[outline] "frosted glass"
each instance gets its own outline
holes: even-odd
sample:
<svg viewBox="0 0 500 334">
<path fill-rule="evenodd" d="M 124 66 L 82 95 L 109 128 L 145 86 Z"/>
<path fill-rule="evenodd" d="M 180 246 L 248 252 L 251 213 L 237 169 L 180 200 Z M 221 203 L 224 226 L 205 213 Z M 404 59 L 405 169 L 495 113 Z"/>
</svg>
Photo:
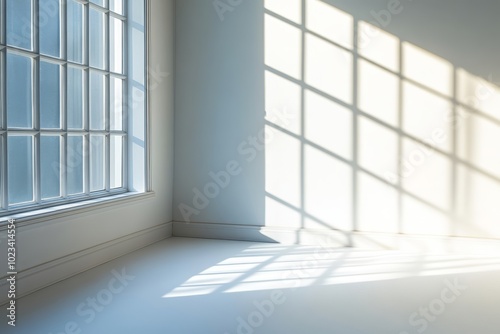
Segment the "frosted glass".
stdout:
<svg viewBox="0 0 500 334">
<path fill-rule="evenodd" d="M 83 136 L 68 136 L 67 143 L 67 162 L 66 166 L 67 184 L 67 191 L 68 195 L 81 194 L 84 190 L 83 184 L 84 180 L 84 156 L 83 152 L 84 148 L 84 143 Z"/>
<path fill-rule="evenodd" d="M 105 69 L 105 59 L 104 61 L 106 47 L 104 43 L 104 30 L 105 32 L 104 23 L 104 14 L 98 11 L 91 8 L 89 12 L 89 48 L 90 66 L 101 69 Z"/>
<path fill-rule="evenodd" d="M 32 13 L 31 0 L 7 0 L 6 4 L 7 24 L 6 28 L 7 36 L 7 44 L 25 49 L 32 50 Z"/>
<path fill-rule="evenodd" d="M 60 67 L 59 65 L 41 61 L 40 64 L 40 120 L 41 128 L 60 128 Z"/>
<path fill-rule="evenodd" d="M 123 22 L 118 19 L 110 17 L 110 68 L 112 72 L 123 73 Z"/>
<path fill-rule="evenodd" d="M 60 5 L 59 1 L 51 0 L 39 0 L 39 26 L 40 48 L 40 53 L 56 57 L 60 57 Z"/>
<path fill-rule="evenodd" d="M 69 66 L 67 72 L 68 77 L 67 82 L 67 102 L 68 104 L 67 109 L 68 129 L 83 129 L 83 70 Z"/>
<path fill-rule="evenodd" d="M 106 3 L 106 0 L 90 0 L 90 2 L 98 5 L 102 7 L 104 7 Z"/>
<path fill-rule="evenodd" d="M 60 182 L 61 174 L 60 151 L 60 136 L 41 136 L 40 143 L 40 157 L 41 179 L 41 191 L 42 199 L 54 198 L 60 196 Z"/>
<path fill-rule="evenodd" d="M 116 78 L 111 78 L 110 81 L 110 130 L 123 130 L 123 80 Z"/>
<path fill-rule="evenodd" d="M 95 191 L 104 190 L 105 186 L 104 178 L 105 178 L 104 170 L 105 162 L 105 143 L 104 136 L 97 135 L 90 137 L 90 190 Z"/>
<path fill-rule="evenodd" d="M 123 0 L 110 0 L 110 10 L 111 10 L 119 14 L 122 14 L 123 16 Z"/>
<path fill-rule="evenodd" d="M 119 188 L 123 186 L 122 178 L 123 162 L 123 136 L 111 136 L 110 141 L 110 187 L 111 189 L 115 188 Z"/>
<path fill-rule="evenodd" d="M 32 62 L 31 58 L 17 55 L 18 54 L 7 53 L 7 105 L 8 127 L 25 128 L 32 128 L 32 120 L 33 116 L 32 107 Z"/>
<path fill-rule="evenodd" d="M 9 204 L 14 204 L 33 201 L 33 138 L 30 136 L 8 136 L 8 180 L 9 178 L 8 188 Z"/>
<path fill-rule="evenodd" d="M 83 5 L 73 0 L 67 0 L 67 19 L 68 23 L 67 34 L 67 46 L 68 60 L 79 63 L 83 63 L 83 19 Z"/>
<path fill-rule="evenodd" d="M 95 72 L 91 71 L 90 74 L 90 126 L 91 130 L 104 130 L 104 126 L 105 95 L 104 88 L 105 90 L 105 78 L 102 74 Z"/>
</svg>

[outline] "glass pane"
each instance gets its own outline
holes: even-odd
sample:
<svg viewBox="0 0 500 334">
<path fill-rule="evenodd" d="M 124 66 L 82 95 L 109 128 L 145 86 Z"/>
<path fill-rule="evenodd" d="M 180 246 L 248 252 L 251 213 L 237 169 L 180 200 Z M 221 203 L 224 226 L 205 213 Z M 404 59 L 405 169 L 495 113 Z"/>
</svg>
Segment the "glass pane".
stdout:
<svg viewBox="0 0 500 334">
<path fill-rule="evenodd" d="M 32 120 L 33 116 L 32 107 L 32 62 L 31 58 L 30 58 L 10 53 L 7 54 L 7 103 L 8 127 L 28 128 L 32 128 Z"/>
<path fill-rule="evenodd" d="M 42 199 L 54 198 L 60 196 L 61 163 L 60 158 L 60 136 L 41 136 L 40 149 L 41 184 L 41 191 Z"/>
<path fill-rule="evenodd" d="M 32 50 L 32 13 L 31 0 L 7 0 L 6 6 L 7 16 L 7 43 L 10 45 L 30 50 Z"/>
<path fill-rule="evenodd" d="M 105 184 L 104 180 L 105 178 L 105 143 L 104 136 L 98 135 L 90 137 L 90 191 L 97 191 L 105 189 Z"/>
<path fill-rule="evenodd" d="M 40 64 L 40 123 L 42 128 L 60 128 L 60 67 L 59 65 L 41 61 Z"/>
<path fill-rule="evenodd" d="M 84 109 L 83 100 L 83 70 L 69 66 L 68 67 L 67 97 L 67 107 L 68 129 L 83 129 L 83 107 Z"/>
<path fill-rule="evenodd" d="M 8 181 L 9 179 L 8 188 L 9 204 L 14 204 L 33 201 L 33 137 L 29 136 L 8 136 Z"/>
<path fill-rule="evenodd" d="M 104 7 L 106 3 L 106 1 L 105 0 L 91 0 L 89 1 L 102 7 Z"/>
<path fill-rule="evenodd" d="M 110 67 L 112 72 L 123 73 L 123 22 L 118 19 L 110 17 L 110 63 L 111 61 Z"/>
<path fill-rule="evenodd" d="M 83 63 L 83 31 L 84 31 L 83 27 L 84 23 L 83 16 L 83 5 L 73 0 L 67 0 L 67 21 L 72 24 L 68 24 L 67 31 L 67 46 L 68 60 L 79 63 Z"/>
<path fill-rule="evenodd" d="M 0 0 L 0 43 L 1 45 L 5 45 L 5 40 L 4 27 L 4 23 L 5 15 L 3 15 L 4 4 L 4 0 Z M 1 197 L 1 193 L 0 195 Z"/>
<path fill-rule="evenodd" d="M 105 39 L 104 40 L 105 29 L 104 22 L 105 14 L 91 8 L 89 16 L 89 34 L 90 34 L 89 38 L 90 66 L 95 67 L 101 69 L 105 69 L 105 61 L 106 47 L 104 43 Z"/>
<path fill-rule="evenodd" d="M 119 14 L 122 14 L 123 16 L 123 0 L 110 0 L 110 10 L 111 10 Z"/>
<path fill-rule="evenodd" d="M 4 129 L 7 127 L 6 120 L 6 115 L 4 112 L 4 101 L 6 101 L 6 94 L 5 90 L 6 80 L 6 75 L 0 75 L 0 129 Z M 4 66 L 6 59 L 6 53 L 2 51 L 0 51 L 0 67 L 2 70 L 5 68 Z M 1 0 L 0 0 L 0 6 L 1 4 Z"/>
<path fill-rule="evenodd" d="M 90 76 L 90 130 L 104 130 L 105 122 L 104 123 L 105 107 L 105 78 L 102 74 L 95 72 L 91 71 Z"/>
<path fill-rule="evenodd" d="M 68 136 L 67 149 L 67 161 L 66 165 L 67 185 L 67 194 L 70 195 L 79 194 L 84 192 L 84 153 L 84 141 L 83 136 Z"/>
<path fill-rule="evenodd" d="M 123 164 L 123 136 L 111 136 L 110 141 L 110 187 L 111 189 L 115 188 L 119 188 L 123 186 L 122 176 Z"/>
<path fill-rule="evenodd" d="M 60 3 L 56 0 L 39 0 L 39 20 L 38 24 L 39 28 L 40 48 L 40 53 L 56 57 L 60 57 Z"/>
<path fill-rule="evenodd" d="M 116 78 L 111 78 L 110 81 L 110 130 L 123 130 L 123 80 Z"/>
</svg>

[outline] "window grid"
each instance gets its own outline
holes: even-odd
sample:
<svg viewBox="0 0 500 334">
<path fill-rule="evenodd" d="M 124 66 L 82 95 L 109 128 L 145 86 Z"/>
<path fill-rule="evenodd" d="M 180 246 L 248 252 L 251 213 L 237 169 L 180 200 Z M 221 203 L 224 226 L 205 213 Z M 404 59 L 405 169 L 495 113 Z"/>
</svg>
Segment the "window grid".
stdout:
<svg viewBox="0 0 500 334">
<path fill-rule="evenodd" d="M 67 35 L 68 21 L 66 4 L 68 0 L 60 0 L 59 13 L 59 57 L 40 53 L 40 36 L 38 32 L 39 0 L 31 0 L 31 44 L 33 52 L 14 45 L 7 45 L 6 6 L 8 0 L 0 0 L 0 158 L 0 215 L 22 211 L 29 207 L 40 208 L 56 204 L 73 202 L 88 198 L 96 198 L 127 191 L 126 163 L 127 159 L 126 136 L 126 117 L 127 57 L 127 38 L 126 17 L 110 10 L 108 0 L 104 4 L 105 8 L 89 1 L 75 0 L 75 2 L 83 5 L 83 27 L 82 64 L 68 59 Z M 32 105 L 32 129 L 7 127 L 7 53 L 32 58 L 32 81 L 31 85 Z M 9 204 L 8 169 L 7 145 L 9 136 L 27 136 L 32 140 L 33 201 Z M 42 129 L 40 122 L 40 65 L 41 61 L 59 65 L 59 90 L 60 96 L 59 129 Z M 41 136 L 59 136 L 60 188 L 58 198 L 42 199 L 41 150 Z M 82 84 L 83 122 L 83 129 L 69 129 L 68 124 L 68 66 L 82 70 L 83 80 Z M 83 151 L 82 155 L 83 175 L 83 192 L 78 194 L 68 194 L 68 136 L 83 136 Z M 90 65 L 90 36 L 89 13 L 91 8 L 104 15 L 103 37 L 105 46 L 103 69 L 95 68 Z M 94 131 L 90 126 L 90 71 L 103 75 L 104 81 L 104 129 Z M 91 191 L 90 166 L 91 135 L 99 135 L 104 137 L 104 189 Z M 122 25 L 121 38 L 121 56 L 122 60 L 121 73 L 111 72 L 110 17 L 120 20 Z M 122 103 L 121 130 L 111 130 L 110 122 L 111 100 L 110 83 L 113 77 L 121 81 Z M 111 189 L 111 163 L 110 158 L 112 137 L 121 138 L 121 187 Z M 123 4 L 123 13 L 127 13 L 126 0 Z"/>
</svg>

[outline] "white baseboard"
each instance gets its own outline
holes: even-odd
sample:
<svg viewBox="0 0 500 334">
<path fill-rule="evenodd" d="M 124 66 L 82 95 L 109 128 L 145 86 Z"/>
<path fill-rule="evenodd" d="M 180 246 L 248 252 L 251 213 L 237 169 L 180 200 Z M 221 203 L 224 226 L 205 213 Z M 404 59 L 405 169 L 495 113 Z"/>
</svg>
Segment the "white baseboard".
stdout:
<svg viewBox="0 0 500 334">
<path fill-rule="evenodd" d="M 21 298 L 34 292 L 105 263 L 139 249 L 172 236 L 172 222 L 169 222 L 109 241 L 95 246 L 37 266 L 18 272 L 16 279 L 16 299 Z M 4 305 L 8 302 L 6 293 L 7 283 L 4 277 L 0 283 L 0 305 Z"/>
<path fill-rule="evenodd" d="M 272 242 L 286 244 L 298 244 L 331 247 L 354 247 L 364 249 L 393 249 L 440 253 L 457 253 L 480 254 L 496 252 L 500 254 L 500 240 L 492 239 L 438 236 L 359 232 L 345 232 L 336 230 L 306 229 L 298 229 L 275 227 L 206 223 L 195 223 L 173 222 L 173 236 L 184 237 L 237 240 L 259 242 Z"/>
</svg>

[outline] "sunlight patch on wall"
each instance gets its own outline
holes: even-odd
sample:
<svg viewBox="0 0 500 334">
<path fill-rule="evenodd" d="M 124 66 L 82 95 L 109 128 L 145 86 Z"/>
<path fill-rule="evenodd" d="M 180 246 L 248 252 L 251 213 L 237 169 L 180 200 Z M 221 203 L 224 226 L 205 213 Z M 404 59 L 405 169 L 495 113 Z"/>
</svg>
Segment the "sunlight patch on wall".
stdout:
<svg viewBox="0 0 500 334">
<path fill-rule="evenodd" d="M 301 130 L 301 89 L 300 85 L 268 71 L 265 72 L 265 89 L 266 99 L 265 103 L 266 115 L 266 119 L 270 122 L 295 134 L 299 135 Z"/>
<path fill-rule="evenodd" d="M 403 130 L 407 133 L 415 137 L 419 140 L 427 143 L 433 147 L 439 148 L 447 152 L 451 152 L 453 142 L 452 127 L 450 120 L 453 113 L 453 107 L 451 101 L 443 98 L 417 86 L 408 82 L 403 82 Z"/>
<path fill-rule="evenodd" d="M 353 118 L 352 111 L 347 108 L 340 105 L 313 92 L 306 90 L 305 95 L 305 108 L 304 112 L 305 122 L 305 138 L 310 141 L 329 151 L 334 153 L 348 160 L 352 160 L 352 130 Z"/>
<path fill-rule="evenodd" d="M 388 171 L 397 171 L 398 161 L 398 137 L 396 133 L 390 129 L 375 122 L 365 117 L 359 117 L 358 141 L 359 149 L 359 165 L 371 173 L 383 178 L 385 178 Z"/>
<path fill-rule="evenodd" d="M 460 223 L 458 225 L 458 234 L 464 236 L 471 236 L 491 238 L 500 238 L 500 212 L 498 203 L 500 198 L 500 182 L 492 180 L 492 179 L 463 165 L 459 165 L 458 172 L 458 203 Z"/>
<path fill-rule="evenodd" d="M 408 78 L 413 80 L 446 96 L 451 97 L 453 93 L 453 66 L 447 61 L 427 51 L 407 42 L 403 42 L 403 75 Z"/>
<path fill-rule="evenodd" d="M 365 173 L 360 173 L 358 180 L 358 208 L 359 212 L 358 221 L 358 231 L 374 232 L 399 233 L 398 218 L 398 193 L 395 187 L 389 185 Z"/>
<path fill-rule="evenodd" d="M 279 0 L 265 0 L 264 5 L 266 9 L 275 13 L 285 18 L 298 24 L 302 23 L 301 22 L 302 16 L 302 0 L 285 0 L 287 1 Z"/>
<path fill-rule="evenodd" d="M 450 210 L 451 192 L 451 178 L 450 174 L 452 163 L 449 157 L 432 150 L 410 139 L 403 139 L 403 155 L 404 159 L 402 185 L 403 189 L 423 200 L 434 205 L 443 210 Z"/>
<path fill-rule="evenodd" d="M 265 200 L 266 210 L 266 224 L 271 226 L 293 228 L 301 228 L 301 216 L 299 210 L 292 208 L 288 205 L 280 202 L 266 195 L 266 202 Z"/>
<path fill-rule="evenodd" d="M 360 59 L 358 64 L 358 105 L 361 110 L 392 126 L 397 127 L 399 123 L 399 77 L 364 60 Z"/>
<path fill-rule="evenodd" d="M 440 211 L 425 204 L 407 195 L 403 195 L 402 204 L 402 233 L 411 234 L 416 234 L 439 235 L 445 236 L 451 234 L 451 223 L 449 217 Z"/>
<path fill-rule="evenodd" d="M 493 83 L 482 78 L 473 75 L 460 68 L 457 71 L 457 97 L 458 101 L 468 107 L 475 109 L 488 116 L 500 121 L 500 88 Z M 489 80 L 493 80 L 494 78 L 490 76 Z"/>
<path fill-rule="evenodd" d="M 394 72 L 399 72 L 400 54 L 399 47 L 400 43 L 399 39 L 393 35 L 388 33 L 377 27 L 361 20 L 358 25 L 358 53 L 364 57 Z"/>
<path fill-rule="evenodd" d="M 287 23 L 266 14 L 265 17 L 265 64 L 294 78 L 299 80 L 301 77 L 301 52 L 302 42 L 300 29 L 297 28 Z"/>
<path fill-rule="evenodd" d="M 265 127 L 269 138 L 272 138 L 272 142 L 266 146 L 265 156 L 266 184 L 266 191 L 279 198 L 291 205 L 296 207 L 300 207 L 300 200 L 301 196 L 300 181 L 301 175 L 300 168 L 301 164 L 300 147 L 300 141 L 289 135 L 268 126 Z"/>
<path fill-rule="evenodd" d="M 353 45 L 353 16 L 320 0 L 306 0 L 306 28 L 311 31 L 339 45 L 352 49 Z"/>
<path fill-rule="evenodd" d="M 310 34 L 306 34 L 305 51 L 305 82 L 310 85 L 346 103 L 352 103 L 352 82 L 353 84 L 352 71 L 353 57 L 351 53 Z"/>
<path fill-rule="evenodd" d="M 460 113 L 463 117 L 464 121 L 459 123 L 458 130 L 459 136 L 458 155 L 461 159 L 475 167 L 499 179 L 500 179 L 500 151 L 495 143 L 500 143 L 500 124 L 492 122 L 486 118 L 461 108 Z"/>
<path fill-rule="evenodd" d="M 349 165 L 321 151 L 306 145 L 305 152 L 305 188 L 304 192 L 305 200 L 305 211 L 321 221 L 320 222 L 309 219 L 306 222 L 306 228 L 324 228 L 326 227 L 344 230 L 351 230 L 352 228 L 352 170 Z"/>
</svg>

